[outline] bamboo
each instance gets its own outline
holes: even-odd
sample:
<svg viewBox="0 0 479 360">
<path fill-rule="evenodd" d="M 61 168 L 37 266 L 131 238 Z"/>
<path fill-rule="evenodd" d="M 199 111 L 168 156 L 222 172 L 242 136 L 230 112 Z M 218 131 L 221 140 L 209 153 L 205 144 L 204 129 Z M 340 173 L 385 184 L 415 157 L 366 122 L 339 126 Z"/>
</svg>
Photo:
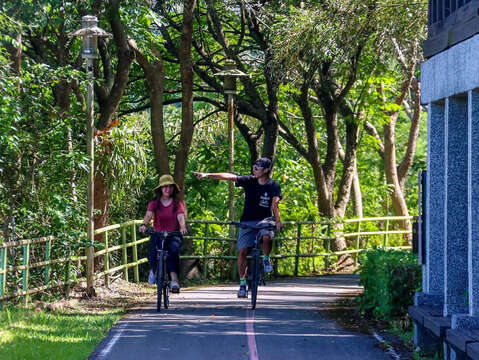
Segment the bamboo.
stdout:
<svg viewBox="0 0 479 360">
<path fill-rule="evenodd" d="M 65 297 L 68 299 L 70 295 L 70 273 L 71 261 L 67 261 L 65 264 Z M 70 255 L 70 251 L 68 251 L 68 255 Z"/>
<path fill-rule="evenodd" d="M 123 244 L 122 251 L 122 264 L 125 265 L 127 264 L 127 256 L 126 237 L 126 229 L 124 226 L 121 228 L 122 238 L 122 246 Z M 127 282 L 128 280 L 128 269 L 126 266 L 124 269 L 124 278 Z"/>
<path fill-rule="evenodd" d="M 29 273 L 29 260 L 30 244 L 26 244 L 22 247 L 24 247 L 23 252 L 23 264 L 25 268 L 22 272 L 23 273 L 22 286 L 22 290 L 24 291 L 28 291 Z M 29 300 L 28 294 L 24 300 L 24 304 L 27 305 Z"/>
<path fill-rule="evenodd" d="M 331 226 L 332 225 L 328 224 L 327 231 L 327 235 L 326 244 L 325 248 L 327 253 L 329 254 L 330 250 L 331 232 Z M 325 271 L 327 271 L 329 270 L 329 266 L 330 260 L 329 255 L 327 255 L 324 264 L 325 262 Z"/>
<path fill-rule="evenodd" d="M 45 262 L 49 262 L 50 261 L 51 251 L 51 239 L 45 243 Z M 45 266 L 44 273 L 44 281 L 45 285 L 48 285 L 50 280 L 50 264 L 48 264 Z"/>
<path fill-rule="evenodd" d="M 135 262 L 135 264 L 138 260 L 137 248 L 136 241 L 136 228 L 135 224 L 131 224 L 131 229 L 132 241 L 134 245 L 133 248 L 133 262 Z M 134 268 L 134 282 L 137 283 L 139 282 L 139 272 L 138 265 L 135 265 Z"/>
<path fill-rule="evenodd" d="M 46 242 L 50 240 L 58 240 L 52 236 L 46 236 L 48 237 L 44 237 L 32 239 L 23 240 L 15 241 L 11 241 L 0 244 L 0 248 L 8 248 L 22 246 L 28 244 L 37 244 Z"/>
<path fill-rule="evenodd" d="M 109 270 L 109 238 L 108 236 L 109 232 L 107 231 L 105 231 L 104 239 L 105 243 L 105 249 L 106 251 L 104 257 L 104 269 L 106 273 Z M 105 274 L 105 284 L 108 288 L 110 285 L 110 279 L 108 273 Z"/>
<path fill-rule="evenodd" d="M 6 258 L 7 249 L 5 248 L 1 248 L 0 251 L 0 299 L 1 299 L 5 292 L 6 287 L 7 275 L 7 256 Z M 3 303 L 0 300 L 0 311 L 2 308 Z"/>
<path fill-rule="evenodd" d="M 383 247 L 386 248 L 388 244 L 388 237 L 389 223 L 389 219 L 387 219 L 386 222 L 386 229 L 384 237 Z"/>
<path fill-rule="evenodd" d="M 207 268 L 208 264 L 206 260 L 207 253 L 208 249 L 208 240 L 206 237 L 208 235 L 209 231 L 209 224 L 204 224 L 204 228 L 205 238 L 203 240 L 203 258 L 204 256 L 202 273 L 204 279 L 206 279 L 208 274 Z"/>
<path fill-rule="evenodd" d="M 360 245 L 360 235 L 358 234 L 356 238 L 356 240 L 355 249 L 358 250 Z M 357 252 L 354 258 L 354 263 L 356 267 L 358 263 L 358 254 Z M 360 233 L 361 229 L 361 222 L 358 222 L 357 225 L 357 233 Z"/>
<path fill-rule="evenodd" d="M 297 224 L 297 230 L 296 245 L 296 249 L 295 254 L 298 255 L 299 255 L 300 251 L 300 247 L 301 231 L 301 224 Z M 295 258 L 294 276 L 298 275 L 299 262 L 299 258 L 297 255 Z"/>
</svg>

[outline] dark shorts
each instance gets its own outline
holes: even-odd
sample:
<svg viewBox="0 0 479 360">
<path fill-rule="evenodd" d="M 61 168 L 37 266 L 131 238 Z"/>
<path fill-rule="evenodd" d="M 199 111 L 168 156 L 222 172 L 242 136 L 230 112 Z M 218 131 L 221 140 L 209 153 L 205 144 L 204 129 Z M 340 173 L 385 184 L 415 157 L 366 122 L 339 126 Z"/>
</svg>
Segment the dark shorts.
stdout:
<svg viewBox="0 0 479 360">
<path fill-rule="evenodd" d="M 241 228 L 240 226 L 237 241 L 237 249 L 240 250 L 250 247 L 254 246 L 255 239 L 257 235 L 257 231 L 249 228 Z M 261 237 L 265 235 L 269 235 L 272 240 L 274 237 L 274 231 L 264 229 L 259 230 L 259 234 Z M 263 222 L 270 220 L 271 219 L 266 219 L 259 221 L 243 221 L 240 223 L 248 225 L 257 225 Z"/>
</svg>

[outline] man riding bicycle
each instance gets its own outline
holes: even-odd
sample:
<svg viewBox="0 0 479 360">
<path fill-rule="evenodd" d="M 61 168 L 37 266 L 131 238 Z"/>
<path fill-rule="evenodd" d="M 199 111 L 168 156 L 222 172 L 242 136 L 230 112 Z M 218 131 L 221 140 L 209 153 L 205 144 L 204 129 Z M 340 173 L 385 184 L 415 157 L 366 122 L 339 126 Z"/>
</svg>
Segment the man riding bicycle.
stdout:
<svg viewBox="0 0 479 360">
<path fill-rule="evenodd" d="M 221 180 L 234 181 L 236 187 L 243 187 L 245 194 L 245 201 L 243 211 L 240 222 L 250 225 L 255 225 L 268 218 L 272 217 L 272 213 L 276 222 L 276 230 L 280 230 L 282 226 L 278 204 L 282 197 L 280 184 L 270 178 L 271 168 L 271 160 L 263 157 L 258 159 L 254 164 L 252 170 L 252 175 L 246 175 L 240 176 L 229 173 L 210 173 L 194 172 L 199 180 L 208 177 Z M 246 282 L 247 270 L 247 255 L 248 251 L 254 244 L 256 234 L 254 230 L 240 227 L 237 241 L 238 255 L 238 270 L 240 278 L 240 287 L 238 293 L 239 298 L 247 298 Z M 270 260 L 270 255 L 272 247 L 272 239 L 274 236 L 274 231 L 260 230 L 260 234 L 262 238 L 264 258 L 264 273 L 270 273 L 273 269 Z"/>
</svg>

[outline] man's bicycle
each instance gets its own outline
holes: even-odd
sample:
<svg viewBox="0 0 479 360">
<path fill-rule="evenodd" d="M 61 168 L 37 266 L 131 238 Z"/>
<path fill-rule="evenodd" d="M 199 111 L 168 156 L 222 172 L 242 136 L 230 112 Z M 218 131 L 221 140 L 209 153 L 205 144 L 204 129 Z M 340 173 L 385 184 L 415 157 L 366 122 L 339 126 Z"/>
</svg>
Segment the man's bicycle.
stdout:
<svg viewBox="0 0 479 360">
<path fill-rule="evenodd" d="M 276 226 L 274 221 L 263 221 L 256 225 L 250 225 L 238 222 L 231 222 L 230 224 L 246 229 L 252 229 L 256 233 L 254 244 L 252 248 L 251 253 L 252 265 L 248 267 L 248 290 L 251 290 L 251 308 L 255 309 L 256 305 L 258 289 L 259 284 L 262 283 L 264 284 L 264 270 L 263 263 L 261 260 L 261 248 L 260 246 L 262 238 L 261 237 L 260 230 L 272 231 L 276 230 Z"/>
<path fill-rule="evenodd" d="M 160 312 L 163 298 L 163 303 L 164 309 L 168 309 L 169 303 L 169 294 L 170 282 L 167 269 L 167 259 L 169 255 L 166 244 L 169 238 L 175 236 L 182 236 L 179 231 L 168 232 L 164 231 L 155 231 L 149 228 L 144 232 L 152 236 L 157 236 L 156 249 L 156 254 L 157 266 L 154 271 L 157 285 L 157 311 Z"/>
</svg>

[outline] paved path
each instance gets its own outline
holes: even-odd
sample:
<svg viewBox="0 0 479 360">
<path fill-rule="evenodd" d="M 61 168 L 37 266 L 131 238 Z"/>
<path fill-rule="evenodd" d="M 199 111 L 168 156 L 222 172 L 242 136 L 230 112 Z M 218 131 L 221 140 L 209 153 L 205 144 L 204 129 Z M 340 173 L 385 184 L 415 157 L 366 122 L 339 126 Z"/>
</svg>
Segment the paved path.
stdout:
<svg viewBox="0 0 479 360">
<path fill-rule="evenodd" d="M 220 286 L 191 289 L 170 297 L 170 309 L 156 313 L 155 303 L 120 320 L 88 359 L 135 360 L 145 359 L 192 360 L 279 360 L 389 359 L 373 337 L 345 330 L 334 322 L 320 317 L 317 310 L 343 295 L 358 290 L 356 275 L 335 275 L 315 278 L 304 278 L 271 282 L 259 290 L 257 307 L 254 311 L 249 309 L 250 301 L 236 298 L 237 286 Z"/>
</svg>

